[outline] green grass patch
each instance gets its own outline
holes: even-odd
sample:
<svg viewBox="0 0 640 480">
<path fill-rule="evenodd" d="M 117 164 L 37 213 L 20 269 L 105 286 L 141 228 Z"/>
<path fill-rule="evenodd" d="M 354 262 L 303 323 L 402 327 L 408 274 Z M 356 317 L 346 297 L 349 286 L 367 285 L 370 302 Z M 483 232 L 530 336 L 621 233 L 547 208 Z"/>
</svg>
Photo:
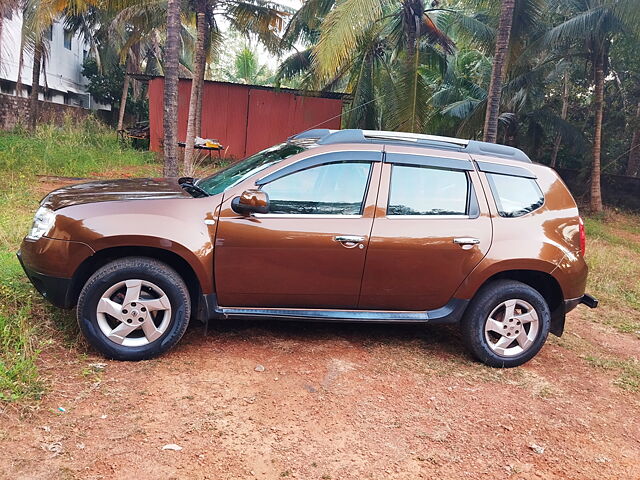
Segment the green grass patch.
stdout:
<svg viewBox="0 0 640 480">
<path fill-rule="evenodd" d="M 617 235 L 611 227 L 615 226 L 633 234 L 635 229 L 635 226 L 620 222 L 616 222 L 609 225 L 610 222 L 606 222 L 600 218 L 591 217 L 585 219 L 585 224 L 588 241 L 593 238 L 603 240 L 612 245 L 621 246 L 640 254 L 640 238 L 635 240 Z"/>
<path fill-rule="evenodd" d="M 0 400 L 12 401 L 24 398 L 38 398 L 42 392 L 42 386 L 39 380 L 35 361 L 38 354 L 33 323 L 30 318 L 34 294 L 30 286 L 24 278 L 22 271 L 13 253 L 5 252 L 0 252 Z"/>
<path fill-rule="evenodd" d="M 593 356 L 585 356 L 584 359 L 592 366 L 607 371 L 617 371 L 618 375 L 613 383 L 624 389 L 632 392 L 636 392 L 640 391 L 640 361 L 637 359 L 630 359 L 626 360 Z"/>
<path fill-rule="evenodd" d="M 587 290 L 601 300 L 600 308 L 584 313 L 587 319 L 610 326 L 621 332 L 640 336 L 640 287 L 640 233 L 635 234 L 637 216 L 616 214 L 613 219 L 593 218 L 584 219 L 587 229 L 587 253 L 586 258 L 590 269 Z"/>
<path fill-rule="evenodd" d="M 0 277 L 0 401 L 36 400 L 43 394 L 43 384 L 38 375 L 37 362 L 40 348 L 51 339 L 41 326 L 45 324 L 54 325 L 60 331 L 63 344 L 70 344 L 77 335 L 77 328 L 72 314 L 49 307 L 27 280 L 15 255 L 22 237 L 26 234 L 43 193 L 37 175 L 89 177 L 96 175 L 121 176 L 130 170 L 135 175 L 157 175 L 159 168 L 152 153 L 135 150 L 120 142 L 114 131 L 90 118 L 79 125 L 67 120 L 62 126 L 41 125 L 34 134 L 18 131 L 0 133 Z"/>
<path fill-rule="evenodd" d="M 153 154 L 132 149 L 121 143 L 112 129 L 108 128 L 91 116 L 81 124 L 73 123 L 70 119 L 61 126 L 49 125 L 40 125 L 34 135 L 19 131 L 0 134 L 0 171 L 10 175 L 11 183 L 20 183 L 32 174 L 83 177 L 110 169 L 117 170 L 124 167 L 145 165 L 152 166 L 154 158 Z M 150 167 L 149 172 L 155 170 Z"/>
</svg>

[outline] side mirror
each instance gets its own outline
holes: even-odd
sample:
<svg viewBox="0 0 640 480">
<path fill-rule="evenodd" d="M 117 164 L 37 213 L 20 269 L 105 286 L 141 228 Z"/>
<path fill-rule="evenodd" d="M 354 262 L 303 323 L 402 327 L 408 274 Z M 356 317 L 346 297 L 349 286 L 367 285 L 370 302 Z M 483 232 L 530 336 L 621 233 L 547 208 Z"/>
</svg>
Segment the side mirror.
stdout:
<svg viewBox="0 0 640 480">
<path fill-rule="evenodd" d="M 254 189 L 244 191 L 240 196 L 234 198 L 231 203 L 231 207 L 233 211 L 239 214 L 246 215 L 254 213 L 269 213 L 269 198 L 267 193 L 263 191 Z"/>
</svg>

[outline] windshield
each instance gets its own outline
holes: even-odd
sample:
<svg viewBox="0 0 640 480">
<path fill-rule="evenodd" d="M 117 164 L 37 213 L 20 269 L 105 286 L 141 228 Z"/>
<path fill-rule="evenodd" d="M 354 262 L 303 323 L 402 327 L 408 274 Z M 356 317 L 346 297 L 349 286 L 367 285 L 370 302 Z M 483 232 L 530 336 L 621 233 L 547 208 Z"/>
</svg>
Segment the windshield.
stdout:
<svg viewBox="0 0 640 480">
<path fill-rule="evenodd" d="M 264 169 L 281 161 L 286 158 L 306 150 L 304 147 L 292 144 L 284 143 L 269 148 L 253 155 L 220 171 L 213 175 L 196 181 L 196 185 L 211 195 L 217 194 L 222 192 Z"/>
</svg>

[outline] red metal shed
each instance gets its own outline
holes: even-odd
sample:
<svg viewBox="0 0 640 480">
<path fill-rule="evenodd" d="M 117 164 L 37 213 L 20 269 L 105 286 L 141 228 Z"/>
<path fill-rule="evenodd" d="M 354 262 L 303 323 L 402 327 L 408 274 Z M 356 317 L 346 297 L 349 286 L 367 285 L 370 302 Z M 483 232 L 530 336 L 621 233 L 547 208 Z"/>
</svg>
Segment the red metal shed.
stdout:
<svg viewBox="0 0 640 480">
<path fill-rule="evenodd" d="M 291 135 L 313 127 L 339 129 L 341 124 L 340 116 L 342 112 L 344 95 L 332 93 L 305 94 L 296 90 L 220 82 L 206 81 L 204 87 L 202 118 L 202 137 L 218 139 L 226 148 L 225 157 L 241 158 L 254 153 L 284 140 Z M 163 87 L 164 79 L 160 77 L 152 77 L 149 81 L 149 90 L 150 150 L 160 152 L 163 138 Z M 191 82 L 188 78 L 179 81 L 178 118 L 178 139 L 182 143 L 185 139 Z"/>
</svg>

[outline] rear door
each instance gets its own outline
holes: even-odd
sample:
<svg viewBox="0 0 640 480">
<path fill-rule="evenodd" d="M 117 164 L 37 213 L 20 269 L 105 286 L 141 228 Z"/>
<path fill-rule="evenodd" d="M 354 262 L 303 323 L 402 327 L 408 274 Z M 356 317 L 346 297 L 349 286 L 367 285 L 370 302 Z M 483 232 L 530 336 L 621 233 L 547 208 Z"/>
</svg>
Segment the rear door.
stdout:
<svg viewBox="0 0 640 480">
<path fill-rule="evenodd" d="M 387 147 L 383 168 L 375 218 L 368 250 L 359 304 L 359 308 L 373 309 L 421 311 L 440 308 L 450 300 L 458 287 L 489 250 L 492 239 L 491 219 L 478 175 L 468 155 L 456 152 L 428 151 L 417 153 L 415 149 L 410 150 L 399 147 Z"/>
</svg>

